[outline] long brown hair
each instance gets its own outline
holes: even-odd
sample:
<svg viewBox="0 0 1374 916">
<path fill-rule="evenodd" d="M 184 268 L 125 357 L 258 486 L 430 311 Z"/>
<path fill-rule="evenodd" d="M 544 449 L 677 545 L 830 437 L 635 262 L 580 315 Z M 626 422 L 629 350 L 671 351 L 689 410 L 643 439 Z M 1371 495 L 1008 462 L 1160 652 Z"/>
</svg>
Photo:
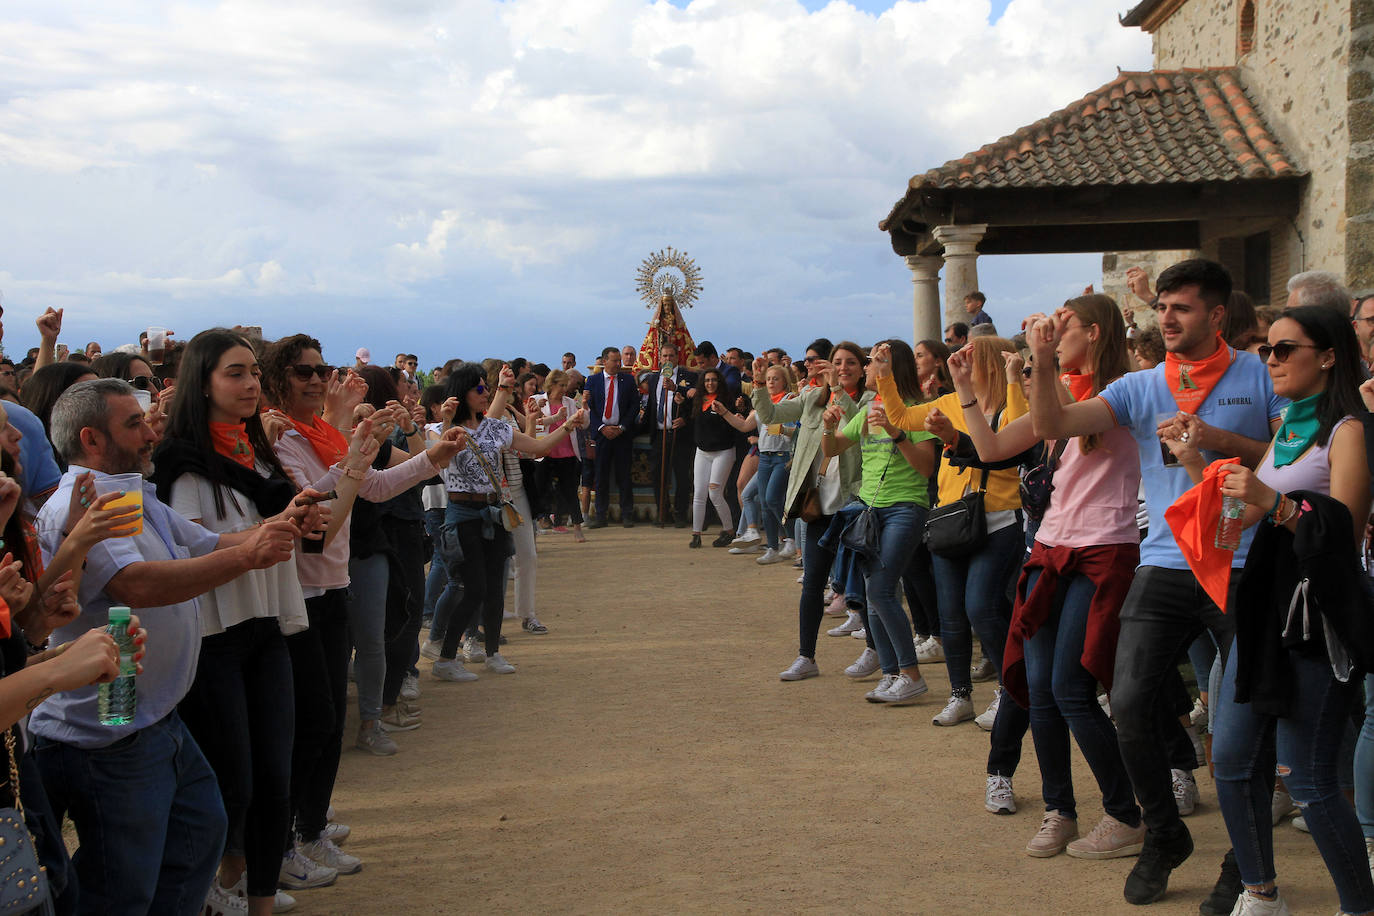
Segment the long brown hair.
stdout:
<svg viewBox="0 0 1374 916">
<path fill-rule="evenodd" d="M 1097 340 L 1089 342 L 1089 359 L 1094 369 L 1092 395 L 1096 396 L 1110 383 L 1129 371 L 1130 359 L 1123 317 L 1114 299 L 1101 293 L 1081 296 L 1067 301 L 1064 306 L 1071 310 L 1085 326 L 1095 326 L 1098 331 Z M 1080 450 L 1086 455 L 1102 444 L 1102 433 L 1094 433 L 1080 437 Z"/>
<path fill-rule="evenodd" d="M 975 390 L 981 387 L 987 400 L 982 406 L 985 411 L 1001 411 L 1006 405 L 1006 392 L 1005 361 L 1001 354 L 1005 352 L 1017 352 L 1015 347 L 1008 339 L 986 335 L 969 340 L 967 346 L 972 347 L 972 373 Z"/>
</svg>

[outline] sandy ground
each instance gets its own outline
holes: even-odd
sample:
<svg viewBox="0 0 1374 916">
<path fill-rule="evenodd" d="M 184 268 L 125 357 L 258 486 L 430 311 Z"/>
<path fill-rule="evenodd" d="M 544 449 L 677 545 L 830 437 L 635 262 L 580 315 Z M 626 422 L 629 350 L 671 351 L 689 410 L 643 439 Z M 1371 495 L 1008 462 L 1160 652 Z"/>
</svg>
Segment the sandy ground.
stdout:
<svg viewBox="0 0 1374 916">
<path fill-rule="evenodd" d="M 916 706 L 895 709 L 862 701 L 871 683 L 855 684 L 841 673 L 863 647 L 856 639 L 820 637 L 821 678 L 783 684 L 776 674 L 795 658 L 798 585 L 790 565 L 758 568 L 752 559 L 686 547 L 687 532 L 641 525 L 590 532 L 586 545 L 559 534 L 541 537 L 537 612 L 551 632 L 535 637 L 512 626 L 505 655 L 520 671 L 467 684 L 440 683 L 422 669 L 423 728 L 397 737 L 401 752 L 384 760 L 346 749 L 335 799 L 340 819 L 354 829 L 346 849 L 366 861 L 362 873 L 299 896 L 301 913 L 470 913 L 734 912 L 1072 914 L 1143 912 L 1124 903 L 1120 888 L 1134 860 L 1033 859 L 1023 852 L 1041 817 L 1038 772 L 1030 738 L 1015 782 L 1019 814 L 997 818 L 982 809 L 987 736 L 970 722 L 949 730 L 929 723 L 949 693 L 944 665 L 926 667 L 931 692 Z M 1167 897 L 1147 910 L 1153 916 L 1197 913 L 1228 845 L 1210 777 L 1200 770 L 1202 804 L 1188 822 L 1198 849 L 1173 875 Z M 1286 824 L 1275 831 L 1280 887 L 1296 913 L 1333 913 L 1338 900 L 1309 838 Z M 1094 782 L 1079 758 L 1075 775 L 1084 834 L 1102 814 Z M 979 684 L 974 697 L 981 711 L 992 686 Z M 349 745 L 356 730 L 356 707 L 350 711 Z"/>
</svg>

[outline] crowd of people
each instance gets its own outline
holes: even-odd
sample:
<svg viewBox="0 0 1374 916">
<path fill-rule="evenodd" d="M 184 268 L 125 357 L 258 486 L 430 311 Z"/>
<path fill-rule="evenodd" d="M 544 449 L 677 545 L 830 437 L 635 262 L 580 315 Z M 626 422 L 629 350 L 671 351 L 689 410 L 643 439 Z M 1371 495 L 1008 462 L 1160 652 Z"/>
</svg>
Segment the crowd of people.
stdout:
<svg viewBox="0 0 1374 916">
<path fill-rule="evenodd" d="M 930 691 L 921 666 L 944 663 L 951 695 L 930 705 L 935 727 L 974 722 L 989 733 L 984 807 L 995 815 L 1018 810 L 1013 784 L 1027 730 L 1040 766 L 1043 813 L 1024 850 L 1032 857 L 1135 858 L 1123 894 L 1134 905 L 1155 902 L 1193 848 L 1189 828 L 1208 736 L 1221 812 L 1233 845 L 1202 913 L 1282 913 L 1271 830 L 1293 813 L 1313 838 L 1347 914 L 1374 913 L 1374 589 L 1369 578 L 1371 297 L 1353 300 L 1334 275 L 1297 275 L 1286 308 L 1254 307 L 1218 263 L 1190 259 L 1150 279 L 1133 271 L 1131 291 L 1156 319 L 1137 331 L 1132 310 L 1090 290 L 1001 338 L 976 291 L 944 341 L 810 342 L 801 357 L 662 342 L 651 365 L 634 347 L 606 347 L 584 377 L 570 352 L 556 369 L 524 359 L 451 360 L 425 378 L 413 353 L 379 367 L 364 348 L 341 370 L 308 333 L 265 342 L 254 328 L 206 329 L 182 344 L 157 335 L 110 351 L 59 352 L 63 313 L 50 309 L 36 320 L 43 344 L 19 364 L 0 362 L 0 690 L 19 768 L 0 801 L 21 804 L 57 913 L 282 913 L 300 893 L 362 869 L 330 804 L 344 746 L 350 678 L 356 686 L 358 751 L 387 758 L 422 721 L 420 670 L 452 683 L 514 673 L 504 622 L 518 619 L 522 638 L 549 632 L 536 613 L 537 540 L 646 521 L 684 529 L 684 547 L 799 568 L 798 655 L 779 677 L 793 683 L 820 675 L 815 652 L 826 614 L 845 617 L 828 635 L 865 641 L 846 673 L 875 705 L 914 706 Z M 1104 816 L 1082 832 L 1071 774 L 1071 736 L 1097 781 Z M 99 691 L 138 664 L 136 712 L 124 724 L 104 724 Z M 636 506 L 631 476 L 636 437 L 648 436 L 652 504 Z M 133 608 L 126 660 L 108 625 L 115 607 Z M 986 711 L 973 708 L 972 683 L 996 678 L 1000 686 Z M 79 840 L 69 860 L 58 824 L 67 816 Z M 1179 664 L 1193 668 L 1196 699 Z"/>
</svg>

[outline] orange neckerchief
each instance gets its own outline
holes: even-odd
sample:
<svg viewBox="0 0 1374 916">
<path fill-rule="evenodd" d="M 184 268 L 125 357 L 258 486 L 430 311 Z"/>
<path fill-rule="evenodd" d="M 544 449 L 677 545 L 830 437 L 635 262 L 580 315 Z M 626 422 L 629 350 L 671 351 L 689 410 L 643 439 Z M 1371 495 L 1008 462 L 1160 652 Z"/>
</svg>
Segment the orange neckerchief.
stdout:
<svg viewBox="0 0 1374 916">
<path fill-rule="evenodd" d="M 1212 462 L 1204 471 L 1202 481 L 1181 495 L 1165 512 L 1165 518 L 1188 565 L 1207 594 L 1224 613 L 1235 552 L 1215 547 L 1215 536 L 1222 503 L 1220 467 L 1227 464 L 1240 464 L 1240 458 L 1226 458 Z"/>
<path fill-rule="evenodd" d="M 705 394 L 703 397 L 701 408 L 703 412 L 709 410 L 711 406 L 717 399 L 717 395 L 713 393 L 711 394 Z"/>
<path fill-rule="evenodd" d="M 819 376 L 808 379 L 807 384 L 808 387 L 820 387 L 825 385 L 825 381 Z"/>
<path fill-rule="evenodd" d="M 347 456 L 349 447 L 348 442 L 342 434 L 318 416 L 313 416 L 309 424 L 303 424 L 291 419 L 292 427 L 308 441 L 317 456 L 327 469 Z"/>
<path fill-rule="evenodd" d="M 1199 361 L 1184 360 L 1173 353 L 1166 353 L 1165 366 L 1166 381 L 1180 411 L 1194 414 L 1235 359 L 1235 353 L 1218 334 L 1217 339 L 1217 349 L 1211 356 Z"/>
<path fill-rule="evenodd" d="M 1065 386 L 1075 401 L 1083 401 L 1091 396 L 1094 382 L 1094 376 L 1091 372 L 1086 374 L 1074 371 L 1064 373 L 1060 376 L 1060 380 Z"/>
<path fill-rule="evenodd" d="M 220 423 L 211 421 L 209 426 L 212 442 L 216 452 L 251 470 L 255 468 L 255 453 L 247 435 L 244 423 L 232 424 Z"/>
<path fill-rule="evenodd" d="M 776 394 L 769 394 L 773 404 L 777 404 L 787 397 L 788 392 L 785 390 Z"/>
<path fill-rule="evenodd" d="M 20 522 L 23 538 L 23 545 L 10 545 L 9 552 L 14 559 L 20 560 L 23 564 L 24 574 L 36 583 L 45 571 L 34 525 L 22 518 Z M 0 638 L 8 638 L 12 632 L 12 612 L 7 602 L 0 598 Z"/>
</svg>

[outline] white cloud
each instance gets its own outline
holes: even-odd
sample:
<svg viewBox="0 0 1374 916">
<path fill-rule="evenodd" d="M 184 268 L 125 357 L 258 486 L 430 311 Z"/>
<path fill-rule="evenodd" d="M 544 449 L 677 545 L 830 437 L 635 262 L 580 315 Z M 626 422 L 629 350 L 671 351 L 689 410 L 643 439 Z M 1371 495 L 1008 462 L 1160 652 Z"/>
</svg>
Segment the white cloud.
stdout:
<svg viewBox="0 0 1374 916">
<path fill-rule="evenodd" d="M 192 323 L 243 311 L 246 324 L 301 304 L 361 310 L 349 333 L 385 348 L 419 332 L 376 303 L 494 302 L 521 314 L 558 307 L 596 320 L 536 323 L 517 331 L 493 322 L 424 335 L 434 361 L 458 348 L 521 339 L 552 353 L 643 326 L 631 279 L 641 256 L 668 243 L 693 252 L 706 275 L 709 293 L 689 320 L 717 327 L 716 338 L 777 333 L 774 305 L 797 309 L 796 334 L 820 332 L 828 310 L 907 322 L 910 278 L 875 226 L 912 176 L 1044 115 L 1115 76 L 1115 66 L 1149 67 L 1149 39 L 1117 25 L 1115 9 L 1096 0 L 1014 0 L 994 25 L 987 0 L 900 0 L 877 16 L 838 0 L 810 14 L 795 0 L 694 0 L 684 8 L 659 0 L 347 0 L 172 2 L 130 13 L 121 5 L 23 0 L 0 13 L 0 193 L 22 217 L 0 227 L 11 307 L 36 311 L 52 300 L 110 321 L 135 320 L 175 299 Z"/>
</svg>

